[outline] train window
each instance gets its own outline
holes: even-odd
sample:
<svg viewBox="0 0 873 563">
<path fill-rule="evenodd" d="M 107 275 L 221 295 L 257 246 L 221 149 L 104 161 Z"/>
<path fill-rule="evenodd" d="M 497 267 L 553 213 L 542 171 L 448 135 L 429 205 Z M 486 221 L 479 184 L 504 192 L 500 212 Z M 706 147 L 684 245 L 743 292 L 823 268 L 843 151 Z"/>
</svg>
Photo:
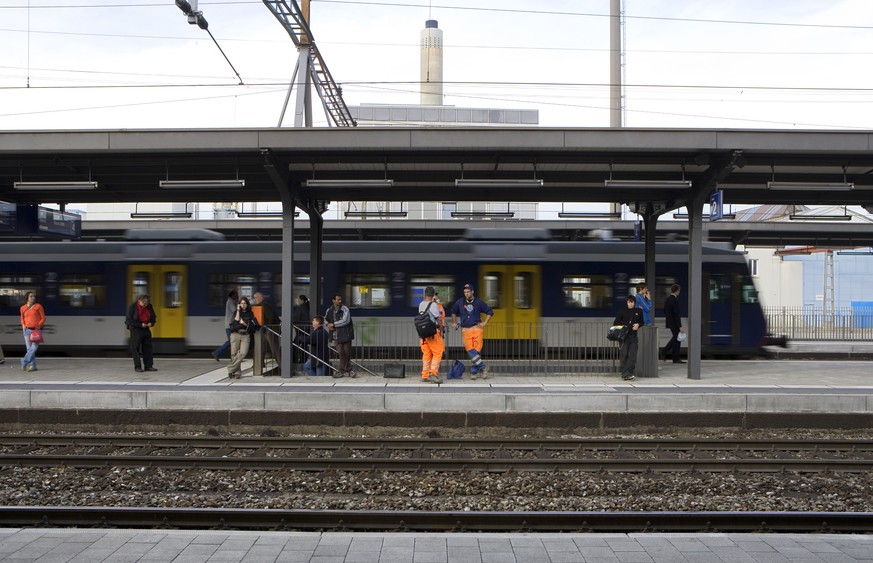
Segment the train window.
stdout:
<svg viewBox="0 0 873 563">
<path fill-rule="evenodd" d="M 483 284 L 482 291 L 478 295 L 481 299 L 487 303 L 490 307 L 498 309 L 502 307 L 502 296 L 500 292 L 503 273 L 497 272 L 486 272 L 483 277 Z"/>
<path fill-rule="evenodd" d="M 241 297 L 246 297 L 250 299 L 255 291 L 257 280 L 255 276 L 251 274 L 232 274 L 210 274 L 208 280 L 208 285 L 207 289 L 208 293 L 207 302 L 208 306 L 212 308 L 224 309 L 228 296 L 231 290 L 237 290 Z"/>
<path fill-rule="evenodd" d="M 671 276 L 656 276 L 656 290 L 652 292 L 653 305 L 654 305 L 656 309 L 662 309 L 667 298 L 670 294 L 672 285 L 678 283 L 678 279 Z"/>
<path fill-rule="evenodd" d="M 59 278 L 59 295 L 61 304 L 68 307 L 77 308 L 95 308 L 104 307 L 106 302 L 106 286 L 104 276 L 97 274 L 62 274 Z"/>
<path fill-rule="evenodd" d="M 142 295 L 150 295 L 150 272 L 136 272 L 133 277 L 132 286 L 132 292 L 131 301 L 135 301 Z"/>
<path fill-rule="evenodd" d="M 163 303 L 165 308 L 177 308 L 183 306 L 182 297 L 182 282 L 183 276 L 181 272 L 166 272 L 164 275 L 164 299 Z"/>
<path fill-rule="evenodd" d="M 532 272 L 521 272 L 515 274 L 513 282 L 514 286 L 514 305 L 516 309 L 530 309 L 532 305 L 533 277 Z"/>
<path fill-rule="evenodd" d="M 352 274 L 346 276 L 346 286 L 348 290 L 347 301 L 349 308 L 369 309 L 382 308 L 386 308 L 390 306 L 390 293 L 388 276 L 383 274 Z"/>
<path fill-rule="evenodd" d="M 298 296 L 302 294 L 310 297 L 311 284 L 309 275 L 295 275 L 292 290 L 292 304 L 296 305 Z M 279 273 L 273 286 L 272 294 L 269 299 L 274 306 L 280 308 L 282 307 L 282 277 Z"/>
<path fill-rule="evenodd" d="M 608 275 L 578 275 L 564 277 L 562 283 L 565 307 L 575 308 L 611 309 L 613 297 L 612 278 Z"/>
<path fill-rule="evenodd" d="M 37 275 L 25 275 L 4 275 L 0 276 L 0 307 L 12 307 L 19 308 L 24 302 L 24 297 L 27 292 L 31 291 L 35 292 L 39 297 L 39 284 Z"/>
<path fill-rule="evenodd" d="M 731 283 L 730 276 L 726 274 L 711 274 L 709 278 L 709 291 L 710 303 L 715 304 L 727 304 L 731 302 Z"/>
<path fill-rule="evenodd" d="M 418 305 L 424 298 L 424 289 L 428 286 L 433 286 L 442 303 L 446 303 L 450 304 L 454 302 L 454 294 L 455 278 L 447 275 L 418 275 L 409 277 L 409 307 L 417 309 Z"/>
<path fill-rule="evenodd" d="M 746 274 L 736 275 L 736 283 L 738 283 L 741 288 L 741 303 L 759 303 L 758 293 L 753 280 L 750 276 Z"/>
</svg>

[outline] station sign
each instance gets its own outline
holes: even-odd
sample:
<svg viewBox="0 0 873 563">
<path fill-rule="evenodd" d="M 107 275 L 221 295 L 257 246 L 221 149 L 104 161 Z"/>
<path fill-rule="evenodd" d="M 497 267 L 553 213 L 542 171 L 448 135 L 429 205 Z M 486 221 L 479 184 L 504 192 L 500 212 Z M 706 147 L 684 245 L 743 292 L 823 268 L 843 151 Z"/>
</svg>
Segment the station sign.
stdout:
<svg viewBox="0 0 873 563">
<path fill-rule="evenodd" d="M 709 217 L 710 221 L 717 221 L 724 218 L 723 190 L 716 190 L 711 194 L 709 203 L 710 207 Z"/>
</svg>

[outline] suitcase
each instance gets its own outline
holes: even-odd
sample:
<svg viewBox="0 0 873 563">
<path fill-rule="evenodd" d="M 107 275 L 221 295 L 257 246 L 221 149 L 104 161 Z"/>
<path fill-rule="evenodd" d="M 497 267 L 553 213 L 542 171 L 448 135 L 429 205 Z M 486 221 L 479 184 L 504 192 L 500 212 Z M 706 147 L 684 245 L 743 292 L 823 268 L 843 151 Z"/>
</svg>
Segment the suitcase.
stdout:
<svg viewBox="0 0 873 563">
<path fill-rule="evenodd" d="M 384 378 L 405 378 L 405 364 L 385 364 L 384 369 Z"/>
</svg>

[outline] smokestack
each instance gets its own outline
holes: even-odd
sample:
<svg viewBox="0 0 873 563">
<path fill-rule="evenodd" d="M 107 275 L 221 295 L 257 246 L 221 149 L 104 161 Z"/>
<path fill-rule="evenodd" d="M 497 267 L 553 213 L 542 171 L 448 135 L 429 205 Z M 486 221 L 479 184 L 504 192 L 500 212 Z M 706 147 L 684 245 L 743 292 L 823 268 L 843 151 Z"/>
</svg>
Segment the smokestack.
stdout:
<svg viewBox="0 0 873 563">
<path fill-rule="evenodd" d="M 438 27 L 437 20 L 426 20 L 425 29 L 421 31 L 421 74 L 420 101 L 421 105 L 443 105 L 443 42 L 442 31 Z"/>
</svg>

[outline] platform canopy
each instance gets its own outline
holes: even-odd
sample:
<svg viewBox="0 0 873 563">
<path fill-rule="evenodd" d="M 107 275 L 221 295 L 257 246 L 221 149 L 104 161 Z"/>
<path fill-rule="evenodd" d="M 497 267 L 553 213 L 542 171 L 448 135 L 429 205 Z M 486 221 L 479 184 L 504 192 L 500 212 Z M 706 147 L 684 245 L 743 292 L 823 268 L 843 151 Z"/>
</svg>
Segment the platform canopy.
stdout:
<svg viewBox="0 0 873 563">
<path fill-rule="evenodd" d="M 301 200 L 607 202 L 657 201 L 673 209 L 682 205 L 692 189 L 723 189 L 725 204 L 835 204 L 873 205 L 873 132 L 526 128 L 522 129 L 458 129 L 276 128 L 220 130 L 21 131 L 0 132 L 0 200 L 18 203 L 105 202 L 278 201 L 276 178 L 289 184 Z M 626 184 L 606 187 L 607 179 Z M 38 182 L 55 184 L 40 189 Z"/>
</svg>

